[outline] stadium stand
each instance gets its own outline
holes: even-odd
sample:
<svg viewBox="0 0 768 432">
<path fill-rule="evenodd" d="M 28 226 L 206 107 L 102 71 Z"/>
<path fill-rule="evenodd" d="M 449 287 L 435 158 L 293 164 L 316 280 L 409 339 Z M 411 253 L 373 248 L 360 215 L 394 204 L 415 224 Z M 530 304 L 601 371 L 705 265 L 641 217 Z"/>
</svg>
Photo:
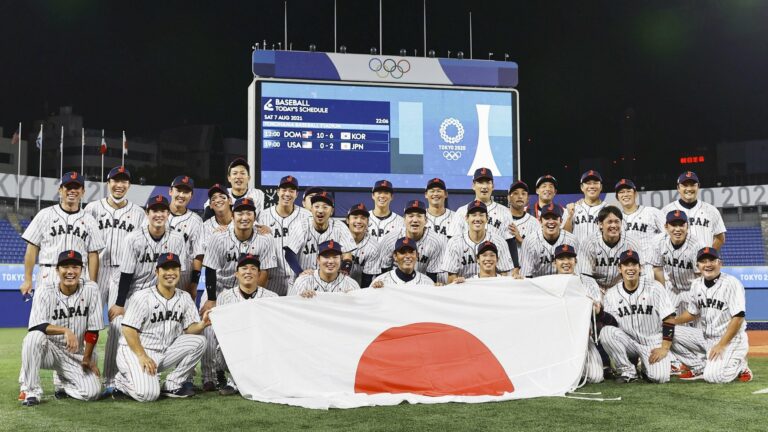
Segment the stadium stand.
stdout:
<svg viewBox="0 0 768 432">
<path fill-rule="evenodd" d="M 20 234 L 7 219 L 0 219 L 0 246 L 0 263 L 23 263 L 23 260 L 26 248 L 26 242 L 21 238 Z M 29 225 L 30 220 L 23 220 L 19 222 L 23 230 Z"/>
<path fill-rule="evenodd" d="M 732 266 L 748 266 L 765 265 L 765 248 L 762 233 L 760 227 L 728 227 L 725 243 L 722 250 L 722 257 L 725 265 Z"/>
</svg>

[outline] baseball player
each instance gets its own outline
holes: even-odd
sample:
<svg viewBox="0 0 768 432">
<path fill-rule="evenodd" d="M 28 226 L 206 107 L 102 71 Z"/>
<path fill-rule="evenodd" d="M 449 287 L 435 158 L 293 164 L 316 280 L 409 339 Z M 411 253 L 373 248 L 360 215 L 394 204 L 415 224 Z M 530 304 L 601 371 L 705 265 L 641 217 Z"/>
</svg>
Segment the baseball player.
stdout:
<svg viewBox="0 0 768 432">
<path fill-rule="evenodd" d="M 119 274 L 117 271 L 110 282 L 110 294 L 108 302 L 109 331 L 105 348 L 104 369 L 104 379 L 107 392 L 111 392 L 114 385 L 114 378 L 117 371 L 116 356 L 120 336 L 122 316 L 129 301 L 135 293 L 157 285 L 155 266 L 158 258 L 162 253 L 172 252 L 178 254 L 184 250 L 185 246 L 183 238 L 180 234 L 167 228 L 167 220 L 170 212 L 168 200 L 162 194 L 148 198 L 145 208 L 147 224 L 126 236 L 121 245 L 119 255 L 121 259 Z"/>
<path fill-rule="evenodd" d="M 358 203 L 349 208 L 346 219 L 346 223 L 355 242 L 356 249 L 353 255 L 353 261 L 352 268 L 349 275 L 363 288 L 368 287 L 376 276 L 381 272 L 379 250 L 379 243 L 368 233 L 368 226 L 369 212 L 364 203 Z"/>
<path fill-rule="evenodd" d="M 184 252 L 180 254 L 184 265 L 179 283 L 179 288 L 187 291 L 193 299 L 197 299 L 197 287 L 200 275 L 199 268 L 195 269 L 193 263 L 196 257 L 202 254 L 202 247 L 203 233 L 202 228 L 203 222 L 201 217 L 193 211 L 189 210 L 188 206 L 194 192 L 194 180 L 187 176 L 178 176 L 172 181 L 169 193 L 171 198 L 170 203 L 170 214 L 168 220 L 169 229 L 182 235 L 185 242 Z"/>
<path fill-rule="evenodd" d="M 393 188 L 392 183 L 387 180 L 378 180 L 372 189 L 372 197 L 374 205 L 369 217 L 369 228 L 371 235 L 375 240 L 379 241 L 388 233 L 397 230 L 403 226 L 403 217 L 391 211 L 390 206 L 393 196 Z"/>
<path fill-rule="evenodd" d="M 474 201 L 479 201 L 483 202 L 487 209 L 488 229 L 505 239 L 512 238 L 509 228 L 512 223 L 512 218 L 508 209 L 493 200 L 493 193 L 494 187 L 493 174 L 491 170 L 487 168 L 478 168 L 474 173 L 473 177 L 472 188 L 475 193 Z M 459 236 L 467 230 L 466 217 L 469 204 L 457 208 L 455 213 L 448 233 L 449 237 Z"/>
<path fill-rule="evenodd" d="M 232 202 L 226 189 L 223 185 L 217 183 L 210 187 L 208 191 L 208 199 L 213 216 L 204 221 L 202 229 L 202 241 L 200 242 L 204 249 L 211 236 L 217 233 L 226 231 L 233 219 L 233 215 L 231 206 Z M 200 262 L 200 270 L 202 267 L 202 261 L 197 257 Z"/>
<path fill-rule="evenodd" d="M 557 247 L 564 244 L 574 245 L 578 242 L 573 234 L 562 229 L 562 207 L 554 203 L 550 204 L 538 210 L 539 214 L 539 222 L 541 228 L 526 238 L 522 245 L 520 254 L 521 266 L 521 274 L 526 277 L 535 277 L 554 274 L 556 269 L 552 264 L 554 260 L 554 252 Z"/>
<path fill-rule="evenodd" d="M 587 383 L 599 383 L 604 380 L 606 367 L 604 366 L 601 354 L 598 349 L 595 339 L 591 336 L 588 340 L 588 344 L 584 366 L 582 374 L 583 380 Z M 556 274 L 563 274 L 576 275 L 577 251 L 573 246 L 566 243 L 555 247 L 553 264 L 556 270 Z M 586 289 L 588 297 L 593 300 L 596 309 L 598 308 L 602 300 L 602 295 L 596 283 L 593 278 L 579 276 L 582 283 Z M 590 330 L 596 332 L 595 327 Z"/>
<path fill-rule="evenodd" d="M 508 200 L 510 211 L 512 218 L 512 223 L 510 226 L 510 232 L 517 242 L 518 246 L 521 246 L 525 237 L 541 229 L 539 221 L 526 211 L 529 201 L 529 186 L 524 182 L 519 180 L 512 183 L 509 188 L 508 195 Z"/>
<path fill-rule="evenodd" d="M 319 243 L 316 259 L 316 270 L 302 274 L 297 278 L 289 290 L 288 295 L 299 295 L 306 298 L 310 298 L 315 296 L 317 292 L 341 292 L 345 293 L 361 288 L 355 280 L 341 272 L 341 258 L 343 253 L 341 245 L 332 239 Z"/>
<path fill-rule="evenodd" d="M 392 255 L 392 259 L 396 265 L 395 268 L 376 277 L 372 282 L 371 287 L 376 288 L 381 288 L 386 286 L 401 285 L 434 285 L 435 283 L 430 277 L 416 270 L 419 262 L 419 255 L 417 242 L 408 237 L 401 237 L 396 241 Z"/>
<path fill-rule="evenodd" d="M 302 204 L 303 208 L 309 212 L 311 212 L 312 207 L 311 198 L 315 195 L 326 191 L 322 188 L 318 187 L 308 187 L 304 192 L 302 198 Z"/>
<path fill-rule="evenodd" d="M 628 179 L 620 179 L 616 184 L 614 189 L 616 198 L 620 205 L 623 216 L 624 228 L 627 237 L 634 239 L 640 248 L 639 252 L 644 254 L 649 257 L 653 257 L 653 249 L 655 248 L 657 237 L 665 233 L 665 215 L 656 207 L 637 205 L 637 190 L 633 181 Z"/>
<path fill-rule="evenodd" d="M 250 181 L 250 167 L 247 161 L 242 158 L 235 158 L 229 165 L 227 171 L 227 180 L 231 186 L 228 190 L 229 197 L 233 202 L 241 198 L 248 198 L 252 200 L 256 209 L 256 219 L 257 221 L 264 208 L 264 203 L 265 199 L 264 192 L 259 189 L 249 187 Z M 211 204 L 207 201 L 204 206 L 205 210 L 204 218 L 207 219 L 213 216 L 213 212 L 208 205 Z"/>
<path fill-rule="evenodd" d="M 277 265 L 269 271 L 269 280 L 266 288 L 282 296 L 286 295 L 288 289 L 294 278 L 293 273 L 285 259 L 283 249 L 286 245 L 288 236 L 302 224 L 302 220 L 311 218 L 311 213 L 302 207 L 295 205 L 299 185 L 297 179 L 292 176 L 285 176 L 280 181 L 277 192 L 278 200 L 277 205 L 271 207 L 262 212 L 258 223 L 268 227 L 270 234 L 274 239 L 273 243 Z"/>
<path fill-rule="evenodd" d="M 675 332 L 675 310 L 664 287 L 657 282 L 641 277 L 641 261 L 638 252 L 632 249 L 625 249 L 619 256 L 619 269 L 622 280 L 605 294 L 601 319 L 615 320 L 615 325 L 605 325 L 600 332 L 599 340 L 614 362 L 616 368 L 621 375 L 615 379 L 619 383 L 627 383 L 637 380 L 636 358 L 640 359 L 646 376 L 649 381 L 657 383 L 669 382 L 670 376 L 670 358 L 669 353 Z"/>
<path fill-rule="evenodd" d="M 133 231 L 141 228 L 146 222 L 144 210 L 139 206 L 127 200 L 126 196 L 131 184 L 131 174 L 125 167 L 119 166 L 111 169 L 107 176 L 108 197 L 89 203 L 83 210 L 95 220 L 105 245 L 99 255 L 100 264 L 97 284 L 101 292 L 103 306 L 108 303 L 110 281 L 117 276 L 122 258 L 119 254 L 124 238 Z"/>
<path fill-rule="evenodd" d="M 672 210 L 666 216 L 666 226 L 667 233 L 657 241 L 650 260 L 656 280 L 666 285 L 670 292 L 670 297 L 679 314 L 685 310 L 685 300 L 686 294 L 690 289 L 692 282 L 699 276 L 696 264 L 696 255 L 699 250 L 706 246 L 700 239 L 688 235 L 688 220 L 685 212 L 678 210 Z"/>
<path fill-rule="evenodd" d="M 116 389 L 112 397 L 118 399 L 126 395 L 140 402 L 156 401 L 161 394 L 167 397 L 182 398 L 195 395 L 190 387 L 182 386 L 189 378 L 204 349 L 205 340 L 200 334 L 211 324 L 206 311 L 201 321 L 194 302 L 183 290 L 176 288 L 179 283 L 181 268 L 180 256 L 172 253 L 163 253 L 157 260 L 156 274 L 157 286 L 137 292 L 128 306 L 122 325 L 122 335 L 117 356 L 117 362 L 120 372 L 115 379 Z M 175 366 L 174 370 L 168 373 L 161 387 L 160 373 Z"/>
<path fill-rule="evenodd" d="M 623 233 L 622 226 L 622 213 L 616 206 L 605 206 L 598 214 L 598 224 L 600 228 L 600 232 L 586 240 L 581 246 L 581 258 L 577 272 L 594 278 L 603 291 L 615 285 L 622 279 L 618 267 L 620 253 L 626 250 L 640 251 L 640 249 L 636 242 Z M 642 260 L 641 264 L 646 265 L 646 261 Z"/>
<path fill-rule="evenodd" d="M 721 215 L 715 206 L 698 200 L 699 180 L 695 172 L 687 171 L 679 176 L 677 182 L 677 189 L 680 195 L 680 199 L 666 205 L 662 210 L 663 215 L 673 210 L 685 211 L 688 217 L 689 229 L 691 235 L 699 238 L 709 246 L 719 249 L 725 241 L 726 228 Z"/>
<path fill-rule="evenodd" d="M 448 192 L 444 181 L 439 178 L 433 178 L 427 184 L 424 195 L 428 205 L 426 217 L 427 215 L 428 226 L 432 228 L 436 233 L 442 235 L 447 241 L 451 222 L 453 218 L 454 212 L 447 208 L 447 200 Z"/>
<path fill-rule="evenodd" d="M 331 239 L 335 240 L 335 244 L 340 247 L 343 253 L 342 257 L 341 270 L 347 274 L 351 271 L 355 249 L 355 242 L 347 226 L 342 222 L 332 218 L 334 210 L 334 200 L 328 192 L 321 192 L 311 197 L 312 209 L 312 218 L 302 218 L 296 230 L 292 230 L 285 241 L 283 249 L 285 258 L 297 278 L 305 271 L 309 274 L 316 268 L 318 250 L 320 244 Z"/>
<path fill-rule="evenodd" d="M 691 369 L 682 373 L 679 377 L 684 380 L 702 379 L 711 383 L 728 383 L 738 378 L 740 382 L 750 382 L 753 376 L 747 362 L 747 355 L 749 347 L 745 318 L 745 294 L 743 285 L 738 279 L 721 271 L 722 265 L 718 250 L 712 247 L 705 247 L 697 252 L 697 263 L 702 276 L 694 281 L 691 287 L 687 309 L 676 320 L 676 324 L 686 324 L 698 318 L 695 331 L 690 337 L 679 338 L 679 342 L 689 352 L 698 358 L 699 362 L 683 361 Z"/>
<path fill-rule="evenodd" d="M 476 255 L 477 245 L 489 240 L 496 244 L 499 255 L 497 270 L 503 275 L 508 275 L 514 267 L 507 242 L 498 234 L 487 228 L 488 216 L 486 205 L 480 199 L 470 202 L 466 209 L 465 225 L 469 228 L 460 235 L 451 237 L 447 244 L 441 263 L 441 270 L 448 273 L 448 283 L 453 283 L 458 277 L 469 278 L 478 273 L 478 268 Z"/>
<path fill-rule="evenodd" d="M 498 258 L 498 249 L 494 243 L 490 241 L 484 241 L 477 246 L 476 254 L 476 258 L 478 265 L 478 273 L 470 278 L 471 279 L 487 278 L 492 277 L 497 277 L 502 276 L 497 272 Z M 457 277 L 454 281 L 454 283 L 461 283 L 465 282 L 465 277 Z"/>
<path fill-rule="evenodd" d="M 30 296 L 33 289 L 32 277 L 35 261 L 38 261 L 38 271 L 36 285 L 41 287 L 48 279 L 54 279 L 58 276 L 55 271 L 56 259 L 61 250 L 75 250 L 86 258 L 85 265 L 88 271 L 82 274 L 85 279 L 97 281 L 99 270 L 99 252 L 104 249 L 104 241 L 94 219 L 79 207 L 84 193 L 84 178 L 76 172 L 67 172 L 62 176 L 59 188 L 60 203 L 41 210 L 33 219 L 22 235 L 27 244 L 24 260 L 24 281 L 20 287 L 21 295 Z"/>
<path fill-rule="evenodd" d="M 575 203 L 569 203 L 566 207 L 568 215 L 565 221 L 564 229 L 573 233 L 580 243 L 591 237 L 598 231 L 597 218 L 598 213 L 607 205 L 601 200 L 600 195 L 602 191 L 602 178 L 599 172 L 594 170 L 590 170 L 583 173 L 581 177 L 580 187 L 584 197 Z"/>
<path fill-rule="evenodd" d="M 418 259 L 416 270 L 429 276 L 433 282 L 445 282 L 445 276 L 440 269 L 443 252 L 447 243 L 443 236 L 437 234 L 428 228 L 426 215 L 427 209 L 423 202 L 416 200 L 410 200 L 403 211 L 404 219 L 404 226 L 385 235 L 380 241 L 379 250 L 381 259 L 379 267 L 387 272 L 393 265 L 393 255 L 389 251 L 395 250 L 395 244 L 400 238 L 405 237 L 414 241 L 417 247 Z"/>
<path fill-rule="evenodd" d="M 94 352 L 99 332 L 103 328 L 101 296 L 95 282 L 81 280 L 83 266 L 82 255 L 73 249 L 58 254 L 56 268 L 60 280 L 55 283 L 49 282 L 49 288 L 40 290 L 34 299 L 28 325 L 29 331 L 22 342 L 22 364 L 20 380 L 24 406 L 39 405 L 43 392 L 40 382 L 40 369 L 52 369 L 57 372 L 66 395 L 79 400 L 95 400 L 99 395 L 101 389 L 97 364 Z"/>
<path fill-rule="evenodd" d="M 529 211 L 536 219 L 540 218 L 541 209 L 553 203 L 557 192 L 557 181 L 554 176 L 547 174 L 538 178 L 536 182 L 536 192 L 538 199 L 536 203 L 531 207 L 530 206 Z M 569 212 L 566 208 L 561 208 L 562 218 L 562 226 L 564 227 L 565 223 L 569 216 Z"/>
</svg>

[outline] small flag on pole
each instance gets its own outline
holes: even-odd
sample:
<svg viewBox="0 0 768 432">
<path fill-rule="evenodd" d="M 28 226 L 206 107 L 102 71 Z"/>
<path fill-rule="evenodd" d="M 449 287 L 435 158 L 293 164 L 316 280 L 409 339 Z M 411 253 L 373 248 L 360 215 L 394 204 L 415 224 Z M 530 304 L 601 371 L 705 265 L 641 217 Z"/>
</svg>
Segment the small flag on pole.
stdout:
<svg viewBox="0 0 768 432">
<path fill-rule="evenodd" d="M 127 143 L 127 139 L 124 130 L 123 133 L 123 155 L 127 155 L 128 153 Z"/>
<path fill-rule="evenodd" d="M 99 152 L 101 155 L 105 155 L 107 152 L 107 145 L 104 136 L 104 131 L 102 131 L 102 138 L 100 147 Z"/>
<path fill-rule="evenodd" d="M 43 140 L 43 129 L 41 124 L 41 128 L 39 133 L 36 139 L 36 147 L 41 150 L 42 150 Z"/>
<path fill-rule="evenodd" d="M 18 145 L 20 139 L 18 131 L 15 131 L 12 137 L 12 145 Z"/>
</svg>

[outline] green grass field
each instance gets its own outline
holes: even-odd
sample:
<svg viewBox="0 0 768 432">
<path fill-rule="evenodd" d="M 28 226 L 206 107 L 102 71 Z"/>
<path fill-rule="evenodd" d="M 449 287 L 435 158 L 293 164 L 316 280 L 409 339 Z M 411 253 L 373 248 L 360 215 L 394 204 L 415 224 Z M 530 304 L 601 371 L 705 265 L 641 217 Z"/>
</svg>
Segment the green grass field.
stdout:
<svg viewBox="0 0 768 432">
<path fill-rule="evenodd" d="M 406 405 L 323 411 L 254 402 L 236 396 L 222 397 L 215 393 L 200 394 L 190 399 L 170 399 L 148 404 L 108 400 L 86 403 L 70 399 L 60 400 L 53 399 L 51 373 L 44 370 L 42 380 L 46 394 L 41 405 L 29 408 L 17 402 L 20 347 L 26 329 L 0 329 L 0 431 L 92 431 L 172 430 L 179 431 L 250 430 L 359 430 L 382 431 L 409 430 L 602 430 L 607 431 L 630 430 L 656 431 L 765 430 L 768 395 L 751 393 L 768 386 L 768 358 L 753 358 L 749 363 L 756 377 L 752 382 L 713 386 L 702 382 L 678 382 L 662 385 L 639 383 L 621 385 L 606 383 L 584 387 L 583 392 L 602 392 L 604 397 L 622 397 L 621 401 L 598 402 L 563 398 L 548 398 L 479 404 Z"/>
</svg>

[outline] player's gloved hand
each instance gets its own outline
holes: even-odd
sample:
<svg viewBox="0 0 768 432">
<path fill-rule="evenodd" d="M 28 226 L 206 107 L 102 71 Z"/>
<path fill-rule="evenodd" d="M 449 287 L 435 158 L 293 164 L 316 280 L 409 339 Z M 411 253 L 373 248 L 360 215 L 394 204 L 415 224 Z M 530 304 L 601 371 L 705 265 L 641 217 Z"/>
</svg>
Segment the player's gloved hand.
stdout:
<svg viewBox="0 0 768 432">
<path fill-rule="evenodd" d="M 660 361 L 666 357 L 668 353 L 668 350 L 663 347 L 659 347 L 652 350 L 651 351 L 649 358 L 649 363 L 654 364 Z"/>
<path fill-rule="evenodd" d="M 207 300 L 204 304 L 200 311 L 201 315 L 205 314 L 217 305 L 215 300 Z"/>
<path fill-rule="evenodd" d="M 372 288 L 380 288 L 384 287 L 384 285 L 383 281 L 379 280 L 378 281 L 374 281 L 371 285 Z"/>
<path fill-rule="evenodd" d="M 31 280 L 26 280 L 21 284 L 20 288 L 21 294 L 24 295 L 31 293 L 33 287 L 32 282 Z"/>
<path fill-rule="evenodd" d="M 114 305 L 108 309 L 108 317 L 111 323 L 116 318 L 119 316 L 124 315 L 125 311 L 125 309 L 126 308 L 115 305 Z"/>
<path fill-rule="evenodd" d="M 147 355 L 143 353 L 138 359 L 140 364 L 142 368 L 147 374 L 152 375 L 157 375 L 157 366 L 154 360 Z"/>
<path fill-rule="evenodd" d="M 726 346 L 719 343 L 716 343 L 710 350 L 708 354 L 708 360 L 715 360 L 721 357 L 726 348 Z"/>
<path fill-rule="evenodd" d="M 94 373 L 97 377 L 100 376 L 100 371 L 99 371 L 97 363 L 91 358 L 83 358 L 81 362 L 81 365 L 85 373 Z"/>
<path fill-rule="evenodd" d="M 79 346 L 79 342 L 76 337 L 73 331 L 69 329 L 66 329 L 64 334 L 67 346 L 67 350 L 72 353 L 77 353 Z"/>
<path fill-rule="evenodd" d="M 316 294 L 314 290 L 304 290 L 306 291 L 302 291 L 299 295 L 304 298 L 311 298 L 315 297 Z"/>
</svg>

